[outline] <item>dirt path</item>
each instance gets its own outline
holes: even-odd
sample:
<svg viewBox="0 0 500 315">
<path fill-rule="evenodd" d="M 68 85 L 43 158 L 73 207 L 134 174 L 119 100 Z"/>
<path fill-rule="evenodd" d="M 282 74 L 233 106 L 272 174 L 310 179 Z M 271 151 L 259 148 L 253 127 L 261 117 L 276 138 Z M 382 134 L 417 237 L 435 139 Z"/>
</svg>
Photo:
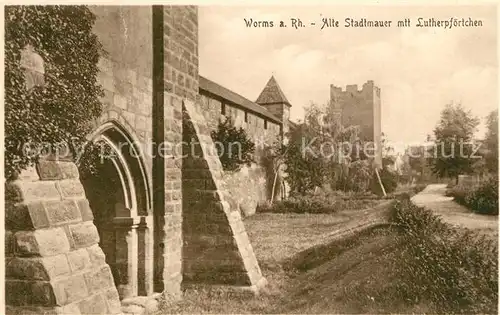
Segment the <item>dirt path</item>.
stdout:
<svg viewBox="0 0 500 315">
<path fill-rule="evenodd" d="M 498 217 L 473 213 L 465 207 L 455 202 L 452 197 L 445 196 L 446 190 L 446 184 L 430 184 L 423 191 L 413 197 L 412 200 L 416 205 L 425 207 L 431 210 L 435 213 L 441 216 L 444 221 L 454 225 L 476 230 L 479 232 L 496 237 L 498 236 Z"/>
</svg>

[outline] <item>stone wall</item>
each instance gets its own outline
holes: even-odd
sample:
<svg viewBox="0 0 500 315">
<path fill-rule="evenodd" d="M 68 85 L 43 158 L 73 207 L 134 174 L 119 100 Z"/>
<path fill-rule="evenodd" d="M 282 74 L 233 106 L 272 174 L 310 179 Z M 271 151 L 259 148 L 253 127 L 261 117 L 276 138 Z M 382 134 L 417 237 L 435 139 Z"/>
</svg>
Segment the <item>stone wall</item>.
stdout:
<svg viewBox="0 0 500 315">
<path fill-rule="evenodd" d="M 145 197 L 136 213 L 137 217 L 131 219 L 135 222 L 142 222 L 138 236 L 132 239 L 146 244 L 135 246 L 138 253 L 128 253 L 125 249 L 127 244 L 120 244 L 115 235 L 120 230 L 127 234 L 127 229 L 110 224 L 110 230 L 104 233 L 112 238 L 110 246 L 125 247 L 121 251 L 123 258 L 117 258 L 117 267 L 120 266 L 119 260 L 123 260 L 120 274 L 127 275 L 122 281 L 129 284 L 122 288 L 122 284 L 116 282 L 122 296 L 150 295 L 154 291 L 161 292 L 163 288 L 161 282 L 162 268 L 159 236 L 154 237 L 155 225 L 152 202 L 153 180 L 152 176 L 153 158 L 151 152 L 153 119 L 152 105 L 153 99 L 152 61 L 153 55 L 152 6 L 90 6 L 91 10 L 96 16 L 94 31 L 103 45 L 105 55 L 100 59 L 98 79 L 104 90 L 102 101 L 104 108 L 103 115 L 96 121 L 94 135 L 102 134 L 110 125 L 116 127 L 129 137 L 140 162 L 144 167 L 144 175 L 138 169 L 134 175 L 138 183 L 140 178 L 145 177 L 143 188 Z M 120 146 L 128 143 L 115 143 Z M 124 151 L 132 148 L 123 147 Z"/>
<path fill-rule="evenodd" d="M 153 166 L 153 177 L 155 196 L 154 212 L 158 222 L 155 226 L 158 230 L 158 237 L 162 240 L 160 244 L 161 252 L 159 261 L 162 265 L 157 269 L 162 271 L 163 285 L 165 296 L 170 299 L 177 299 L 181 297 L 183 236 L 182 232 L 182 167 L 183 163 L 182 150 L 179 146 L 182 139 L 182 100 L 195 100 L 198 90 L 198 14 L 196 6 L 153 6 L 153 36 L 155 40 L 153 57 L 153 111 L 155 118 L 153 125 L 153 139 L 156 144 L 164 144 L 163 148 L 155 147 L 160 153 Z"/>
<path fill-rule="evenodd" d="M 98 245 L 99 237 L 93 221 L 93 215 L 85 196 L 83 187 L 79 180 L 77 167 L 71 162 L 60 162 L 43 160 L 37 166 L 37 170 L 33 167 L 23 172 L 17 180 L 6 182 L 5 225 L 6 229 L 5 240 L 5 264 L 6 278 L 5 282 L 7 314 L 41 314 L 47 312 L 62 314 L 115 314 L 121 312 L 119 298 L 109 266 L 106 264 L 103 252 Z"/>
<path fill-rule="evenodd" d="M 262 145 L 271 145 L 279 139 L 281 124 L 275 121 L 270 121 L 251 111 L 229 103 L 223 99 L 217 98 L 206 94 L 201 91 L 200 98 L 196 105 L 203 114 L 211 131 L 216 130 L 220 121 L 229 118 L 234 122 L 235 126 L 243 128 L 254 142 L 262 147 Z"/>
<path fill-rule="evenodd" d="M 254 214 L 258 204 L 269 199 L 272 186 L 272 175 L 266 163 L 265 155 L 266 153 L 265 148 L 274 144 L 280 139 L 280 124 L 264 118 L 252 111 L 231 104 L 223 99 L 215 97 L 202 92 L 196 105 L 206 121 L 210 132 L 217 130 L 218 124 L 226 119 L 230 118 L 236 127 L 242 127 L 256 145 L 255 158 L 257 162 L 248 167 L 244 166 L 239 172 L 224 172 L 223 178 L 227 184 L 227 188 L 235 198 L 239 205 L 238 206 L 244 215 L 250 215 Z"/>
<path fill-rule="evenodd" d="M 103 125 L 106 121 L 114 121 L 119 123 L 141 148 L 142 157 L 147 167 L 148 175 L 151 183 L 152 156 L 145 153 L 152 141 L 152 48 L 152 11 L 151 6 L 92 6 L 91 9 L 96 16 L 94 31 L 103 45 L 106 55 L 99 62 L 100 73 L 98 79 L 104 90 L 104 96 L 102 100 L 104 107 L 104 112 L 95 127 Z"/>
</svg>

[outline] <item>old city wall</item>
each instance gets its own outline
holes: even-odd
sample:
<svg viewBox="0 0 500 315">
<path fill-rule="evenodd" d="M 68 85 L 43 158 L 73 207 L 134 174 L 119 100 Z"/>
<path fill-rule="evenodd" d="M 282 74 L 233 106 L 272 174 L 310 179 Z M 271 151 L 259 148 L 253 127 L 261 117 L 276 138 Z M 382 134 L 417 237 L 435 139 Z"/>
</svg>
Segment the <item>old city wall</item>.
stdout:
<svg viewBox="0 0 500 315">
<path fill-rule="evenodd" d="M 174 6 L 132 7 L 100 6 L 91 8 L 97 17 L 95 31 L 107 52 L 98 64 L 101 70 L 98 79 L 104 89 L 104 114 L 95 123 L 95 130 L 89 137 L 108 136 L 109 130 L 114 130 L 126 140 L 138 154 L 138 161 L 123 160 L 140 165 L 135 169 L 129 164 L 132 182 L 142 181 L 144 185 L 135 187 L 135 194 L 141 189 L 146 202 L 128 217 L 114 218 L 110 226 L 119 223 L 115 236 L 121 235 L 123 242 L 115 245 L 122 258 L 120 262 L 127 270 L 123 288 L 116 287 L 108 260 L 99 244 L 101 238 L 94 221 L 96 209 L 91 209 L 76 165 L 70 161 L 44 160 L 21 174 L 17 180 L 6 182 L 6 239 L 6 301 L 8 313 L 39 313 L 50 312 L 66 314 L 89 313 L 120 313 L 122 295 L 150 295 L 154 292 L 162 292 L 168 300 L 180 298 L 183 275 L 183 251 L 186 258 L 185 269 L 187 280 L 196 283 L 208 283 L 215 277 L 218 284 L 230 284 L 255 288 L 264 282 L 236 205 L 221 201 L 218 196 L 230 196 L 217 174 L 221 174 L 220 160 L 206 155 L 201 170 L 188 173 L 189 165 L 184 165 L 180 143 L 183 138 L 183 104 L 198 101 L 198 14 L 196 6 Z M 199 220 L 202 216 L 220 224 L 212 232 L 212 245 L 219 249 L 231 247 L 237 272 L 223 272 L 227 262 L 218 254 L 219 262 L 210 256 L 198 259 L 190 256 L 207 238 L 189 229 L 205 227 Z M 210 199 L 217 213 L 204 213 L 202 208 L 191 207 L 192 197 L 206 193 L 204 201 Z M 195 183 L 211 183 L 216 186 L 216 193 L 212 194 L 183 180 L 190 174 L 195 174 Z M 210 142 L 207 126 L 194 135 Z M 256 127 L 248 127 L 254 137 L 260 132 Z M 195 238 L 200 242 L 183 242 L 183 234 L 191 241 Z M 183 220 L 202 224 L 183 224 Z M 130 312 L 140 306 L 131 304 Z M 229 234 L 230 243 L 224 242 Z M 194 189 L 196 195 L 188 195 Z"/>
<path fill-rule="evenodd" d="M 257 206 L 260 202 L 269 201 L 273 178 L 269 159 L 266 159 L 266 147 L 271 146 L 279 141 L 280 131 L 280 124 L 273 122 L 258 115 L 249 110 L 236 105 L 232 105 L 224 99 L 201 93 L 199 102 L 196 105 L 203 114 L 210 131 L 216 131 L 220 121 L 230 118 L 236 127 L 242 127 L 257 146 L 255 154 L 256 162 L 249 167 L 245 166 L 237 172 L 224 172 L 223 177 L 229 191 L 238 205 L 242 214 L 246 216 L 254 214 Z"/>
<path fill-rule="evenodd" d="M 152 48 L 152 10 L 150 6 L 136 6 L 132 7 L 122 6 L 95 6 L 91 8 L 97 18 L 94 28 L 95 33 L 101 42 L 106 53 L 101 59 L 99 65 L 100 71 L 98 79 L 104 90 L 104 96 L 102 100 L 104 107 L 104 112 L 97 125 L 101 126 L 107 122 L 117 122 L 138 144 L 142 144 L 141 148 L 144 161 L 147 166 L 149 179 L 151 178 L 152 158 L 145 150 L 152 140 Z"/>
<path fill-rule="evenodd" d="M 102 44 L 105 53 L 100 60 L 98 79 L 104 90 L 102 101 L 104 109 L 103 114 L 97 122 L 93 136 L 98 136 L 109 130 L 118 130 L 126 135 L 130 143 L 118 141 L 114 144 L 131 153 L 133 145 L 139 161 L 144 167 L 142 175 L 138 169 L 132 174 L 134 183 L 141 183 L 136 190 L 142 190 L 146 200 L 141 203 L 135 214 L 126 215 L 132 219 L 115 218 L 115 224 L 104 225 L 107 230 L 101 232 L 101 245 L 108 248 L 107 252 L 113 252 L 113 262 L 108 259 L 119 272 L 117 285 L 121 296 L 136 296 L 140 294 L 152 294 L 155 289 L 161 292 L 161 282 L 153 283 L 155 279 L 161 279 L 162 269 L 161 255 L 159 247 L 161 235 L 155 234 L 151 192 L 152 188 L 152 172 L 153 158 L 150 151 L 152 140 L 152 97 L 153 93 L 152 80 L 152 8 L 147 6 L 94 6 L 90 8 L 96 16 L 94 31 Z M 141 221 L 142 223 L 138 234 L 136 224 Z M 131 232 L 133 236 L 131 240 L 125 241 Z M 101 211 L 98 204 L 92 210 Z"/>
</svg>

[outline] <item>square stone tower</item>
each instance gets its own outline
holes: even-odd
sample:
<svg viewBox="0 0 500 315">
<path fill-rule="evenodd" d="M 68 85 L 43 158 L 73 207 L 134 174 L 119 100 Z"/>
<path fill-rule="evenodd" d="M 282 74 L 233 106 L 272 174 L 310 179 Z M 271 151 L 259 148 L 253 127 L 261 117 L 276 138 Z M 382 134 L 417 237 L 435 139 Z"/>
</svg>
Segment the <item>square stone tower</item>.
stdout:
<svg viewBox="0 0 500 315">
<path fill-rule="evenodd" d="M 341 122 L 343 126 L 350 126 L 354 125 L 359 126 L 360 130 L 359 138 L 365 141 L 373 142 L 376 150 L 375 157 L 375 162 L 378 167 L 382 166 L 381 128 L 381 92 L 380 88 L 376 86 L 372 80 L 370 80 L 363 84 L 362 89 L 358 90 L 358 85 L 347 85 L 345 90 L 339 87 L 332 85 L 330 87 L 330 105 L 337 117 Z"/>
</svg>

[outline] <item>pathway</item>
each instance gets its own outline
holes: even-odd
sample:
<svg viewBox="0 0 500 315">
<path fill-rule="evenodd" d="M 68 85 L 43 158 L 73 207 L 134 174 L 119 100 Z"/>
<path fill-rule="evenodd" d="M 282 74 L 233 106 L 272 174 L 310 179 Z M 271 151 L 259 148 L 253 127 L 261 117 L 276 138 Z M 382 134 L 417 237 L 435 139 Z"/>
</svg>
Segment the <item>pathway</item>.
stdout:
<svg viewBox="0 0 500 315">
<path fill-rule="evenodd" d="M 482 233 L 496 237 L 498 236 L 498 217 L 473 213 L 465 207 L 455 202 L 452 197 L 445 196 L 446 190 L 446 184 L 430 184 L 423 191 L 413 197 L 412 200 L 416 205 L 425 207 L 431 210 L 438 215 L 440 215 L 445 222 L 458 226 L 464 227 L 475 230 Z"/>
</svg>

